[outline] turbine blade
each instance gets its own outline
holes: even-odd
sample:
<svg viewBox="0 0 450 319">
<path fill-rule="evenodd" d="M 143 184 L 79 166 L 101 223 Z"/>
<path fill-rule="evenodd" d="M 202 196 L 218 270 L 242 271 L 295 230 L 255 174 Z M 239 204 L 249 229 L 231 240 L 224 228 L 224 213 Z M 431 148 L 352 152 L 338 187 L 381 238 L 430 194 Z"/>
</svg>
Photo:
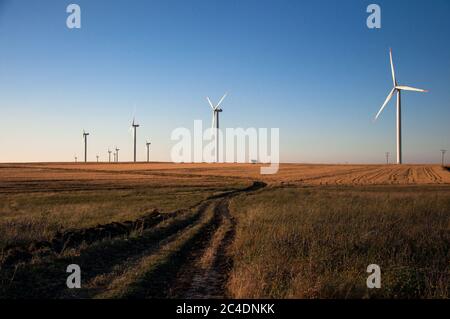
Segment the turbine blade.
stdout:
<svg viewBox="0 0 450 319">
<path fill-rule="evenodd" d="M 215 112 L 213 112 L 212 123 L 212 129 L 216 128 L 215 127 Z"/>
<path fill-rule="evenodd" d="M 422 92 L 428 92 L 427 90 L 416 88 L 408 86 L 396 86 L 396 89 L 401 90 L 411 91 Z"/>
<path fill-rule="evenodd" d="M 209 98 L 210 97 L 206 97 L 207 100 L 209 104 L 212 109 L 213 111 L 214 109 L 214 107 L 212 103 Z"/>
<path fill-rule="evenodd" d="M 392 76 L 394 86 L 394 88 L 397 84 L 395 76 L 395 73 L 392 54 L 392 49 L 390 49 L 390 61 Z"/>
<path fill-rule="evenodd" d="M 228 93 L 225 93 L 224 95 L 220 100 L 217 105 L 215 109 L 219 109 L 218 108 L 223 101 L 226 97 Z"/>
<path fill-rule="evenodd" d="M 383 110 L 392 97 L 396 90 L 396 88 L 393 88 L 387 97 L 385 101 L 376 115 L 374 120 L 376 120 Z"/>
</svg>

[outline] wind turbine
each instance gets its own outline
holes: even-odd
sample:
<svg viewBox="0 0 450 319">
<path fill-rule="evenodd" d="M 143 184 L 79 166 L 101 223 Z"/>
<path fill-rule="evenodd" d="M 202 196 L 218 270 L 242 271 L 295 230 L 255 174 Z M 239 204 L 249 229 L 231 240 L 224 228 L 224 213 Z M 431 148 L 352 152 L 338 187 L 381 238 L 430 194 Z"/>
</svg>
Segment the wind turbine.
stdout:
<svg viewBox="0 0 450 319">
<path fill-rule="evenodd" d="M 115 149 L 116 151 L 115 155 L 116 153 L 116 159 L 115 157 L 116 162 L 119 162 L 119 151 L 120 149 L 116 147 Z"/>
<path fill-rule="evenodd" d="M 85 157 L 84 155 L 85 159 L 85 162 L 87 162 L 87 136 L 89 136 L 89 133 L 88 133 L 83 130 L 83 135 L 85 147 L 85 155 L 84 153 Z"/>
<path fill-rule="evenodd" d="M 75 162 L 76 164 L 77 162 L 77 156 L 76 155 L 74 156 Z"/>
<path fill-rule="evenodd" d="M 99 162 L 99 155 L 96 155 L 97 163 Z"/>
<path fill-rule="evenodd" d="M 149 162 L 149 146 L 152 144 L 150 142 L 146 141 L 147 153 L 147 162 Z"/>
<path fill-rule="evenodd" d="M 109 162 L 110 164 L 111 160 L 111 155 L 112 151 L 108 148 Z"/>
<path fill-rule="evenodd" d="M 133 129 L 134 133 L 133 131 L 134 139 L 134 162 L 136 162 L 136 142 L 137 134 L 136 130 L 139 126 L 139 125 L 135 123 L 135 118 L 133 117 L 132 125 L 131 125 L 130 129 Z"/>
<path fill-rule="evenodd" d="M 375 117 L 375 121 L 377 119 L 385 107 L 391 99 L 396 92 L 397 94 L 397 164 L 402 164 L 402 148 L 401 125 L 401 91 L 408 91 L 425 92 L 429 92 L 426 90 L 420 89 L 408 86 L 398 85 L 395 75 L 395 73 L 392 55 L 392 49 L 390 49 L 390 60 L 391 70 L 393 82 L 393 88 L 388 95 L 385 101 Z"/>
<path fill-rule="evenodd" d="M 213 112 L 212 121 L 212 129 L 214 133 L 215 143 L 215 158 L 216 164 L 219 160 L 219 138 L 218 134 L 219 130 L 219 113 L 223 111 L 219 107 L 227 95 L 227 93 L 225 93 L 216 106 L 214 106 L 208 96 L 206 98 Z"/>
</svg>

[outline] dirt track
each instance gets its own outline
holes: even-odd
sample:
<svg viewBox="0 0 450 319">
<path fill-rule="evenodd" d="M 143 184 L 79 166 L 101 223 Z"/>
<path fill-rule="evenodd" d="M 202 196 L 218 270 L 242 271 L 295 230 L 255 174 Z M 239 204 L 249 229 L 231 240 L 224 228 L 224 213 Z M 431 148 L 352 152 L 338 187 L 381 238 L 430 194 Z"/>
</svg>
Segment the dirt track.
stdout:
<svg viewBox="0 0 450 319">
<path fill-rule="evenodd" d="M 0 297 L 17 298 L 155 298 L 171 298 L 175 297 L 194 298 L 226 297 L 225 284 L 231 264 L 227 249 L 234 236 L 234 222 L 228 210 L 228 204 L 231 197 L 262 189 L 266 185 L 260 182 L 256 182 L 248 188 L 226 192 L 211 197 L 192 208 L 169 214 L 163 217 L 157 212 L 153 212 L 147 217 L 134 221 L 101 225 L 91 229 L 71 230 L 64 233 L 55 235 L 55 242 L 33 243 L 29 248 L 17 247 L 10 247 L 8 256 L 13 256 L 16 252 L 16 259 L 11 258 L 4 260 L 1 266 L 3 283 L 0 292 Z M 73 263 L 80 265 L 83 276 L 83 288 L 78 290 L 68 290 L 65 286 L 65 274 L 60 270 Z M 40 285 L 31 287 L 34 278 L 39 278 Z M 39 262 L 31 262 L 35 257 L 40 257 Z M 71 249 L 75 249 L 78 253 L 70 254 Z"/>
</svg>

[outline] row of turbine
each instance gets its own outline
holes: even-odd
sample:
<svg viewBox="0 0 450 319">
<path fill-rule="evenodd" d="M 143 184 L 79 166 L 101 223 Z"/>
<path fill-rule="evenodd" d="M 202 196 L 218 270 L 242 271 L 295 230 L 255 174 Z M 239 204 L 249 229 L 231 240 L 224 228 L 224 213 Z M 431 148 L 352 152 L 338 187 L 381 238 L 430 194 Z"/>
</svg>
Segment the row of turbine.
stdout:
<svg viewBox="0 0 450 319">
<path fill-rule="evenodd" d="M 376 115 L 374 120 L 376 120 L 382 112 L 395 93 L 397 94 L 397 103 L 396 107 L 397 115 L 397 164 L 402 164 L 402 148 L 401 125 L 401 92 L 404 91 L 427 92 L 427 90 L 420 89 L 408 86 L 398 84 L 396 78 L 391 48 L 389 52 L 391 70 L 393 83 L 393 87 Z M 219 159 L 219 139 L 218 135 L 219 125 L 219 115 L 222 111 L 220 106 L 227 95 L 227 92 L 214 107 L 209 97 L 206 98 L 213 112 L 212 121 L 212 128 L 214 133 L 215 143 L 215 159 L 217 163 Z M 140 126 L 133 120 L 131 127 L 134 131 L 134 162 L 136 162 L 136 129 Z M 87 162 L 87 137 L 90 133 L 83 132 L 83 136 L 85 144 L 85 162 Z M 149 147 L 150 143 L 147 142 L 147 161 L 149 161 Z M 118 162 L 118 148 L 116 148 L 115 158 L 115 162 Z M 110 157 L 111 153 L 108 149 L 109 155 L 109 161 L 111 161 Z M 97 160 L 98 162 L 98 155 Z"/>
<path fill-rule="evenodd" d="M 206 98 L 213 112 L 212 123 L 212 129 L 215 130 L 216 134 L 214 134 L 215 142 L 215 157 L 217 163 L 219 156 L 219 149 L 218 145 L 219 141 L 217 132 L 219 129 L 219 113 L 223 111 L 219 107 L 227 95 L 226 92 L 215 107 L 207 96 Z M 137 129 L 140 125 L 135 122 L 134 116 L 130 129 L 134 130 L 133 131 L 134 141 L 134 150 L 133 157 L 135 163 L 137 160 Z M 87 153 L 88 149 L 87 146 L 88 144 L 87 137 L 91 134 L 83 130 L 84 152 L 84 161 L 87 162 Z M 114 158 L 114 162 L 118 162 L 119 148 L 115 147 Z M 147 155 L 147 162 L 149 162 L 149 148 L 151 144 L 150 142 L 146 141 Z M 111 162 L 111 155 L 112 151 L 108 149 L 109 157 L 109 162 Z M 78 159 L 75 154 L 75 163 Z M 97 162 L 99 161 L 99 157 L 97 154 Z"/>
<path fill-rule="evenodd" d="M 134 140 L 134 162 L 138 161 L 137 160 L 137 154 L 136 150 L 137 144 L 137 131 L 136 131 L 139 126 L 135 121 L 134 117 L 130 128 L 131 129 L 133 130 Z M 87 162 L 88 144 L 88 136 L 91 134 L 83 130 L 84 152 L 84 162 Z M 113 149 L 115 150 L 114 154 L 108 147 L 108 161 L 111 162 L 111 154 L 112 152 L 114 157 L 113 162 L 119 162 L 119 150 L 120 150 L 117 146 Z M 150 142 L 146 141 L 147 155 L 147 162 L 149 162 L 149 148 L 151 144 Z M 99 159 L 99 155 L 96 155 L 97 161 L 98 163 Z M 76 163 L 78 159 L 76 155 L 75 154 L 75 161 Z"/>
</svg>

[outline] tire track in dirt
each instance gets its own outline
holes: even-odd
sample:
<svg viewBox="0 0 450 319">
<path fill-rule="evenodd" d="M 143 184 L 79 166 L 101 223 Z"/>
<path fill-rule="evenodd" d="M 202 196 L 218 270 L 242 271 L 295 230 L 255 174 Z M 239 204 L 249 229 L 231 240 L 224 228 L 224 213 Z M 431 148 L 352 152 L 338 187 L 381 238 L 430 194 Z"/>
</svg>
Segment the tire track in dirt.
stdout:
<svg viewBox="0 0 450 319">
<path fill-rule="evenodd" d="M 235 231 L 235 222 L 229 211 L 229 199 L 223 199 L 216 203 L 214 209 L 215 213 L 219 219 L 219 223 L 206 246 L 202 249 L 192 253 L 187 262 L 180 270 L 173 289 L 171 292 L 172 297 L 189 299 L 218 298 L 223 298 L 227 297 L 226 288 L 226 283 L 228 278 L 228 274 L 232 267 L 232 259 L 228 252 L 228 248 L 234 239 Z"/>
<path fill-rule="evenodd" d="M 68 254 L 60 254 L 45 252 L 49 254 L 36 263 L 19 263 L 13 268 L 2 268 L 2 280 L 7 279 L 9 285 L 3 285 L 0 290 L 0 296 L 24 298 L 34 298 L 38 296 L 49 298 L 87 298 L 93 294 L 93 289 L 84 289 L 92 281 L 96 282 L 96 279 L 108 276 L 110 272 L 114 272 L 123 265 L 127 265 L 134 260 L 139 259 L 141 255 L 149 254 L 159 249 L 161 243 L 171 238 L 197 222 L 204 212 L 206 205 L 202 204 L 197 210 L 180 212 L 178 216 L 166 219 L 148 229 L 137 230 L 135 235 L 125 235 L 118 238 L 98 241 L 80 249 L 73 254 L 69 250 Z M 77 264 L 81 266 L 83 277 L 83 289 L 79 289 L 68 291 L 65 282 L 66 273 L 62 272 L 69 264 Z M 38 277 L 40 284 L 24 291 L 23 287 L 27 287 L 34 282 Z"/>
<path fill-rule="evenodd" d="M 227 251 L 234 238 L 235 230 L 235 223 L 228 209 L 228 204 L 231 198 L 238 195 L 256 191 L 267 185 L 261 182 L 254 182 L 252 186 L 241 190 L 236 190 L 210 197 L 209 206 L 206 210 L 204 220 L 187 232 L 174 240 L 154 255 L 143 258 L 141 265 L 129 270 L 136 276 L 133 280 L 128 280 L 126 275 L 116 281 L 127 281 L 125 287 L 121 287 L 116 291 L 97 296 L 102 298 L 203 298 L 226 297 L 225 285 L 232 263 Z"/>
<path fill-rule="evenodd" d="M 250 187 L 232 190 L 208 197 L 195 207 L 171 214 L 167 218 L 153 222 L 148 228 L 120 234 L 115 238 L 105 238 L 101 236 L 88 243 L 83 242 L 80 247 L 71 248 L 60 252 L 50 251 L 48 256 L 29 262 L 20 262 L 12 268 L 2 270 L 0 278 L 0 297 L 11 298 L 93 298 L 215 298 L 227 296 L 225 286 L 233 260 L 227 251 L 235 236 L 235 222 L 228 209 L 230 199 L 236 196 L 256 191 L 267 186 L 262 182 L 254 182 Z M 70 264 L 79 264 L 82 270 L 82 289 L 67 290 L 65 267 Z M 32 284 L 38 279 L 40 284 L 36 286 Z"/>
<path fill-rule="evenodd" d="M 180 269 L 177 275 L 173 288 L 168 297 L 195 299 L 224 298 L 228 297 L 226 286 L 228 275 L 232 267 L 232 257 L 229 253 L 229 248 L 234 239 L 236 222 L 230 213 L 229 208 L 230 199 L 238 194 L 251 192 L 265 187 L 266 183 L 255 182 L 252 187 L 242 192 L 234 192 L 214 203 L 214 215 L 218 220 L 218 224 L 213 234 L 200 245 L 202 249 L 193 250 L 186 263 Z"/>
</svg>

